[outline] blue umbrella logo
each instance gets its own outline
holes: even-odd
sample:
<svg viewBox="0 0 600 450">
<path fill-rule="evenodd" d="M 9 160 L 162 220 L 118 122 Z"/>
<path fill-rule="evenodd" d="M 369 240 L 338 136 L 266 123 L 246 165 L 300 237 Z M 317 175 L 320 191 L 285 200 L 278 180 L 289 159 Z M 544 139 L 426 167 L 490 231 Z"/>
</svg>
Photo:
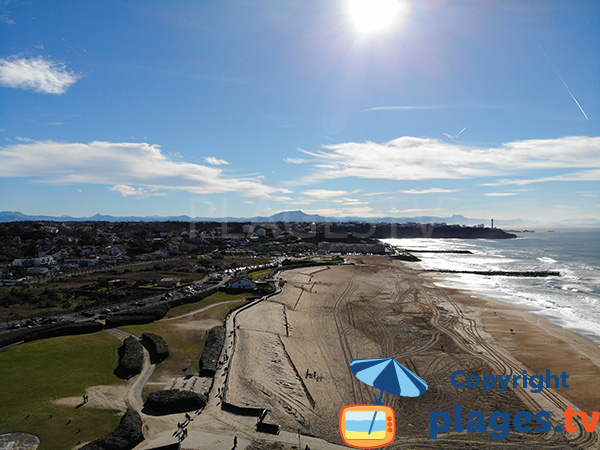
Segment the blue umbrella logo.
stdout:
<svg viewBox="0 0 600 450">
<path fill-rule="evenodd" d="M 381 400 L 384 392 L 407 397 L 416 397 L 421 395 L 427 390 L 428 386 L 426 382 L 401 364 L 397 362 L 394 358 L 379 358 L 375 359 L 359 359 L 353 360 L 350 364 L 350 368 L 353 374 L 361 381 L 382 391 L 379 398 L 374 394 L 376 405 L 382 405 Z M 374 413 L 368 433 L 370 436 L 378 412 Z"/>
<path fill-rule="evenodd" d="M 376 388 L 382 390 L 381 395 L 386 392 L 395 395 L 399 395 L 407 397 L 416 397 L 421 395 L 426 391 L 428 386 L 426 382 L 397 361 L 393 358 L 378 358 L 376 359 L 359 359 L 353 360 L 350 364 L 350 368 L 353 374 L 361 381 Z M 376 404 L 380 404 L 380 399 L 376 399 Z"/>
</svg>

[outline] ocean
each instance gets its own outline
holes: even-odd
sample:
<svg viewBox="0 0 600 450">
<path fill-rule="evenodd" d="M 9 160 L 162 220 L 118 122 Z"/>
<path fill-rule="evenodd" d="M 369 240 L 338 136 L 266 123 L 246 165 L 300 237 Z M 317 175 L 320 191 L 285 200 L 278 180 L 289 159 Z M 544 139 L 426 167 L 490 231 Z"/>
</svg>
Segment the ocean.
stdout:
<svg viewBox="0 0 600 450">
<path fill-rule="evenodd" d="M 559 271 L 561 277 L 531 278 L 474 275 L 470 274 L 452 275 L 437 285 L 470 291 L 513 304 L 544 317 L 550 321 L 600 344 L 600 229 L 590 229 L 577 229 L 518 233 L 518 239 L 495 240 L 479 239 L 474 240 L 460 239 L 387 239 L 382 241 L 391 245 L 414 250 L 468 250 L 473 254 L 431 253 L 422 253 L 420 265 L 425 269 L 520 271 Z"/>
</svg>

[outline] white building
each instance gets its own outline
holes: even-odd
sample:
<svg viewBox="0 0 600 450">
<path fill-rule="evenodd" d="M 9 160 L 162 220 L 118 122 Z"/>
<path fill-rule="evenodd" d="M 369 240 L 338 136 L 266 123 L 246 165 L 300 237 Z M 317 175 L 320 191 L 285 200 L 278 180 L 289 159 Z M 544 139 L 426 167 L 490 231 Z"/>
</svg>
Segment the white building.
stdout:
<svg viewBox="0 0 600 450">
<path fill-rule="evenodd" d="M 256 284 L 252 281 L 251 280 L 241 279 L 243 280 L 238 280 L 232 283 L 229 283 L 228 287 L 230 288 L 237 289 L 246 289 L 251 290 L 256 288 Z"/>
</svg>

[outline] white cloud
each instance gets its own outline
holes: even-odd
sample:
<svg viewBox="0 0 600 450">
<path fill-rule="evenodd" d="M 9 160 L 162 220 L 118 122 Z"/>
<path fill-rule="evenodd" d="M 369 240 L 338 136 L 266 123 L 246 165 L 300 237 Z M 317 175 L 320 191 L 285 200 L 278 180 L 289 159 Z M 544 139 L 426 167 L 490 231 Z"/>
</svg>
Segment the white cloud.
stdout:
<svg viewBox="0 0 600 450">
<path fill-rule="evenodd" d="M 520 195 L 517 193 L 484 193 L 481 195 L 485 196 L 492 197 L 502 197 Z"/>
<path fill-rule="evenodd" d="M 600 137 L 577 136 L 556 139 L 517 141 L 490 148 L 474 147 L 427 138 L 403 137 L 384 143 L 365 142 L 361 143 L 352 142 L 323 146 L 322 150 L 313 152 L 303 151 L 316 159 L 311 172 L 301 182 L 310 183 L 324 180 L 348 177 L 399 180 L 460 179 L 495 176 L 520 173 L 533 170 L 580 168 L 600 168 Z"/>
<path fill-rule="evenodd" d="M 284 158 L 284 162 L 292 164 L 304 164 L 310 162 L 310 160 L 301 158 Z"/>
<path fill-rule="evenodd" d="M 312 204 L 318 201 L 318 199 L 308 199 L 304 198 L 302 199 L 294 200 L 286 202 L 287 203 L 291 205 L 294 205 L 299 206 Z"/>
<path fill-rule="evenodd" d="M 328 199 L 328 198 L 337 197 L 349 194 L 349 191 L 339 190 L 333 190 L 317 189 L 312 190 L 308 190 L 303 192 L 303 194 L 313 197 Z"/>
<path fill-rule="evenodd" d="M 11 178 L 35 178 L 39 181 L 55 184 L 76 184 L 87 183 L 114 186 L 126 186 L 115 190 L 125 195 L 131 191 L 128 186 L 137 186 L 152 190 L 175 190 L 186 191 L 193 194 L 209 194 L 237 192 L 247 197 L 255 197 L 283 201 L 292 199 L 281 194 L 292 193 L 287 189 L 276 188 L 263 184 L 259 177 L 227 177 L 220 168 L 173 160 L 162 154 L 160 146 L 146 143 L 116 143 L 104 142 L 76 143 L 63 143 L 52 141 L 35 141 L 26 139 L 19 143 L 0 148 L 0 177 Z"/>
<path fill-rule="evenodd" d="M 388 195 L 394 192 L 390 191 L 386 191 L 388 192 L 375 192 L 362 194 L 365 196 L 373 196 L 384 195 Z"/>
<path fill-rule="evenodd" d="M 389 211 L 390 214 L 422 214 L 447 215 L 452 214 L 447 210 L 436 208 L 412 209 L 405 209 L 401 210 L 396 208 L 391 208 Z"/>
<path fill-rule="evenodd" d="M 7 58 L 0 58 L 0 84 L 6 87 L 26 89 L 40 93 L 55 94 L 64 94 L 70 86 L 82 77 L 68 69 L 64 63 L 50 60 L 42 57 L 30 58 L 15 55 Z"/>
<path fill-rule="evenodd" d="M 372 207 L 364 206 L 365 207 L 344 208 L 346 207 L 338 208 L 324 208 L 318 209 L 304 210 L 305 213 L 325 216 L 342 217 L 354 216 L 367 217 L 378 217 L 382 214 L 373 211 Z"/>
<path fill-rule="evenodd" d="M 368 202 L 364 202 L 354 198 L 344 198 L 340 201 L 345 205 L 364 205 L 369 204 Z"/>
<path fill-rule="evenodd" d="M 156 188 L 152 189 L 149 191 L 145 189 L 141 188 L 135 188 L 130 186 L 124 185 L 115 185 L 108 190 L 111 191 L 115 191 L 121 193 L 125 197 L 134 196 L 138 198 L 147 198 L 153 196 L 165 196 L 168 194 L 164 193 L 155 192 Z"/>
<path fill-rule="evenodd" d="M 560 175 L 531 179 L 502 179 L 497 182 L 481 184 L 483 186 L 493 186 L 516 185 L 525 185 L 543 182 L 566 181 L 600 181 L 600 169 L 596 169 L 594 170 L 583 170 Z"/>
<path fill-rule="evenodd" d="M 205 157 L 204 160 L 207 163 L 213 165 L 229 165 L 229 161 L 228 163 L 226 160 L 215 158 L 217 157 Z"/>
<path fill-rule="evenodd" d="M 404 190 L 398 191 L 405 194 L 410 194 L 419 195 L 423 194 L 444 193 L 451 193 L 456 192 L 459 190 L 455 190 L 436 188 L 429 188 L 431 189 L 426 189 L 420 190 L 414 189 Z"/>
</svg>

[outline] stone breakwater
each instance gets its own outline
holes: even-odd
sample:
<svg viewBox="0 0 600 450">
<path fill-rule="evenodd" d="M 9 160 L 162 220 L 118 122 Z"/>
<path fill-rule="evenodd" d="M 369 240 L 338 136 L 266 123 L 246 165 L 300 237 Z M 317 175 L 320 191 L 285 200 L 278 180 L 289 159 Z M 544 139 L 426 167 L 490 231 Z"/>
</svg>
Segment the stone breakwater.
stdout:
<svg viewBox="0 0 600 450">
<path fill-rule="evenodd" d="M 538 277 L 561 276 L 560 272 L 556 271 L 479 271 L 459 270 L 437 269 L 427 269 L 423 272 L 449 273 L 452 274 L 470 274 L 492 276 L 499 276 L 522 277 Z"/>
</svg>

